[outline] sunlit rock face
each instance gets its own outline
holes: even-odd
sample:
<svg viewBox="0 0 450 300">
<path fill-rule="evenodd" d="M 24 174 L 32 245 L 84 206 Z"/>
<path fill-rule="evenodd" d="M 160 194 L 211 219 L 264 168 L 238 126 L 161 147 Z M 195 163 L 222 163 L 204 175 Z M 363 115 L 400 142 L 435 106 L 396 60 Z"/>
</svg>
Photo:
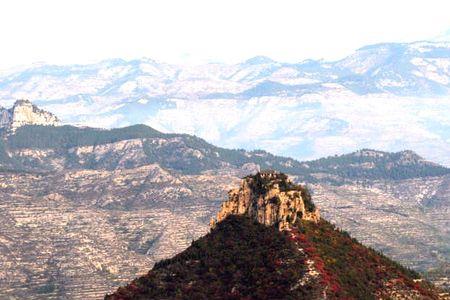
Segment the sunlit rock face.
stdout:
<svg viewBox="0 0 450 300">
<path fill-rule="evenodd" d="M 319 212 L 312 202 L 309 193 L 306 188 L 292 183 L 284 174 L 274 171 L 264 171 L 252 176 L 248 176 L 243 179 L 240 187 L 229 191 L 229 199 L 222 204 L 221 209 L 217 215 L 217 220 L 211 220 L 211 226 L 215 226 L 216 222 L 220 222 L 230 215 L 247 215 L 261 223 L 270 226 L 274 225 L 278 227 L 280 231 L 288 229 L 299 219 L 310 220 L 318 223 L 320 217 Z"/>
<path fill-rule="evenodd" d="M 60 121 L 56 116 L 51 113 L 41 109 L 34 105 L 28 100 L 17 100 L 11 109 L 0 108 L 0 127 L 5 128 L 9 130 L 14 131 L 18 128 L 25 125 L 37 125 L 54 126 L 58 125 Z"/>
</svg>

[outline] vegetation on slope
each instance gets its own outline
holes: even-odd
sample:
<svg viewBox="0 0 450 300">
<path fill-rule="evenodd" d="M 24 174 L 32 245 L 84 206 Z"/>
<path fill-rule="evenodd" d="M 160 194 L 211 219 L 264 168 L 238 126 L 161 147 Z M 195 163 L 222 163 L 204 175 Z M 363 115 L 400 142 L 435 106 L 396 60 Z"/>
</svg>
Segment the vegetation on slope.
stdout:
<svg viewBox="0 0 450 300">
<path fill-rule="evenodd" d="M 108 130 L 92 128 L 83 128 L 66 125 L 67 126 L 54 126 L 27 125 L 18 128 L 14 134 L 8 137 L 8 146 L 13 149 L 27 148 L 48 149 L 65 149 L 78 146 L 106 144 L 128 139 L 159 137 L 163 134 L 145 125 L 136 125 L 127 127 Z"/>
<path fill-rule="evenodd" d="M 419 276 L 414 272 L 406 269 L 377 252 L 362 245 L 346 233 L 335 229 L 331 224 L 323 220 L 318 223 L 304 221 L 290 232 L 280 232 L 273 227 L 266 227 L 245 217 L 232 215 L 223 221 L 209 234 L 193 243 L 188 249 L 171 259 L 161 261 L 146 275 L 136 279 L 125 287 L 119 288 L 114 294 L 106 296 L 106 299 L 322 299 L 325 292 L 328 299 L 387 299 L 395 292 L 409 299 L 413 296 L 422 299 L 438 299 L 432 287 L 425 282 L 413 281 Z M 307 278 L 310 274 L 307 260 L 312 260 L 319 277 Z"/>
<path fill-rule="evenodd" d="M 248 175 L 243 179 L 250 179 L 252 183 L 251 187 L 254 193 L 257 194 L 265 195 L 268 191 L 272 189 L 276 183 L 281 192 L 290 191 L 297 191 L 301 192 L 302 197 L 305 207 L 308 212 L 313 212 L 315 209 L 315 204 L 313 203 L 311 195 L 307 187 L 302 185 L 296 184 L 289 180 L 287 175 L 283 173 L 279 173 L 273 170 L 264 170 L 254 175 Z M 269 177 L 261 175 L 265 173 L 268 174 L 272 173 L 277 175 Z"/>
<path fill-rule="evenodd" d="M 8 136 L 3 147 L 4 151 L 0 150 L 0 163 L 6 164 L 5 151 L 25 148 L 38 149 L 55 149 L 62 155 L 68 155 L 67 150 L 73 147 L 91 145 L 98 145 L 133 139 L 143 139 L 145 152 L 149 162 L 157 162 L 163 167 L 171 169 L 187 174 L 198 174 L 202 171 L 220 169 L 226 165 L 241 167 L 248 163 L 257 164 L 262 169 L 274 169 L 284 173 L 298 176 L 299 180 L 311 183 L 318 182 L 325 182 L 333 184 L 342 184 L 349 181 L 374 180 L 393 180 L 450 174 L 450 169 L 426 162 L 412 152 L 405 152 L 390 153 L 371 150 L 366 149 L 345 155 L 329 157 L 307 162 L 300 162 L 290 158 L 276 156 L 262 150 L 248 151 L 240 149 L 224 149 L 210 144 L 198 137 L 185 134 L 165 134 L 145 125 L 137 125 L 109 130 L 90 128 L 82 128 L 67 125 L 58 127 L 50 126 L 25 126 L 18 128 L 14 134 Z M 152 139 L 157 138 L 168 139 L 179 141 L 164 144 L 152 143 Z"/>
<path fill-rule="evenodd" d="M 360 180 L 373 180 L 386 179 L 395 180 L 421 177 L 445 175 L 450 173 L 450 169 L 439 165 L 424 161 L 421 157 L 411 151 L 404 151 L 392 153 L 372 150 L 370 149 L 363 149 L 356 152 L 339 156 L 337 155 L 306 162 L 304 163 L 315 173 L 322 173 L 331 174 L 345 179 Z"/>
<path fill-rule="evenodd" d="M 146 275 L 135 280 L 127 286 L 119 289 L 112 295 L 106 296 L 106 299 L 281 299 L 299 299 L 312 297 L 312 289 L 291 289 L 305 273 L 304 257 L 285 236 L 273 227 L 266 227 L 245 217 L 231 216 L 222 222 L 209 234 L 193 243 L 188 249 L 171 259 L 161 261 Z"/>
<path fill-rule="evenodd" d="M 322 219 L 318 224 L 306 221 L 302 221 L 294 231 L 296 240 L 303 246 L 308 256 L 313 258 L 319 271 L 324 272 L 330 276 L 323 283 L 328 285 L 328 281 L 333 280 L 336 288 L 330 296 L 331 298 L 348 299 L 376 299 L 376 295 L 384 299 L 388 297 L 388 290 L 395 290 L 405 293 L 416 293 L 427 299 L 436 299 L 437 295 L 429 283 L 421 280 L 419 275 L 414 271 L 404 267 L 380 253 L 361 244 L 344 231 L 337 230 L 332 224 Z"/>
</svg>

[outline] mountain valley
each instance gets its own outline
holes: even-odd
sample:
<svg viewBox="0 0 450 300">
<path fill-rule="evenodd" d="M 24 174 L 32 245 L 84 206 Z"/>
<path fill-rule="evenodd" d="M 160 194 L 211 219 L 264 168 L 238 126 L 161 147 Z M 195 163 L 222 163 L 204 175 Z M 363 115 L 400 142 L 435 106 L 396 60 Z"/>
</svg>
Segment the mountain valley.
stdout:
<svg viewBox="0 0 450 300">
<path fill-rule="evenodd" d="M 313 200 L 320 208 L 321 214 L 339 227 L 348 231 L 361 242 L 418 271 L 430 273 L 430 279 L 441 286 L 448 286 L 449 194 L 450 169 L 431 163 L 411 151 L 391 153 L 365 149 L 346 155 L 302 162 L 261 151 L 230 150 L 214 146 L 197 137 L 184 134 L 165 134 L 145 126 L 106 130 L 68 126 L 27 125 L 3 136 L 1 150 L 0 193 L 1 197 L 0 264 L 0 297 L 70 299 L 98 298 L 136 277 L 161 259 L 170 257 L 184 250 L 195 240 L 208 232 L 210 218 L 214 216 L 230 189 L 236 186 L 242 177 L 263 169 L 277 169 L 291 175 L 294 181 L 307 183 L 312 193 Z"/>
<path fill-rule="evenodd" d="M 442 0 L 418 1 L 273 1 L 182 1 L 100 1 L 8 0 L 0 3 L 0 300 L 450 300 L 450 2 Z"/>
</svg>

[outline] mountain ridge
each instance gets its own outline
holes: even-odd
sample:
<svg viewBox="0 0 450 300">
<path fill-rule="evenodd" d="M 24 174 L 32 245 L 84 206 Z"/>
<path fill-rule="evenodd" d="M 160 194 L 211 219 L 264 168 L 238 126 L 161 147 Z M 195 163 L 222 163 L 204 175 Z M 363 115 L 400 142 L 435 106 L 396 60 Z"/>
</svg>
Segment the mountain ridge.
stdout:
<svg viewBox="0 0 450 300">
<path fill-rule="evenodd" d="M 437 176 L 450 173 L 450 169 L 427 161 L 410 150 L 393 153 L 364 149 L 341 156 L 332 156 L 311 161 L 298 161 L 288 157 L 276 156 L 262 150 L 249 151 L 228 149 L 214 146 L 200 138 L 185 134 L 165 134 L 145 125 L 135 125 L 128 127 L 111 129 L 83 128 L 68 125 L 60 126 L 31 126 L 27 125 L 16 129 L 14 134 L 9 135 L 3 140 L 2 155 L 3 159 L 0 163 L 7 167 L 23 165 L 22 169 L 33 168 L 33 163 L 37 169 L 43 164 L 49 164 L 45 160 L 40 162 L 32 153 L 40 149 L 52 152 L 53 159 L 62 158 L 64 168 L 75 167 L 81 163 L 80 156 L 76 149 L 86 148 L 83 152 L 85 157 L 82 163 L 91 162 L 95 165 L 100 162 L 99 157 L 95 158 L 95 149 L 103 145 L 110 145 L 115 148 L 114 143 L 136 140 L 144 159 L 141 163 L 148 163 L 154 161 L 163 162 L 163 166 L 177 170 L 183 173 L 197 173 L 210 169 L 217 169 L 226 166 L 242 167 L 247 164 L 259 165 L 262 169 L 272 168 L 298 176 L 298 180 L 307 181 L 313 183 L 318 181 L 339 184 L 359 179 L 401 179 L 428 176 Z M 186 162 L 181 165 L 169 151 L 189 151 L 181 153 Z M 105 165 L 106 169 L 117 168 L 113 165 Z M 110 154 L 115 155 L 113 147 Z M 324 178 L 323 173 L 329 174 Z M 20 152 L 19 156 L 13 155 Z"/>
<path fill-rule="evenodd" d="M 440 43 L 394 43 L 375 45 L 361 49 L 338 61 L 306 61 L 298 64 L 274 62 L 262 59 L 260 64 L 217 64 L 194 66 L 182 66 L 156 62 L 148 59 L 103 61 L 97 64 L 70 66 L 39 66 L 0 77 L 0 104 L 5 106 L 20 98 L 34 99 L 37 104 L 59 116 L 64 124 L 77 124 L 95 127 L 113 128 L 142 123 L 164 132 L 195 134 L 214 144 L 228 148 L 263 148 L 279 155 L 313 159 L 361 148 L 384 148 L 390 152 L 405 148 L 415 149 L 432 160 L 450 165 L 449 146 L 449 128 L 446 119 L 450 79 L 449 60 L 450 46 Z M 255 122 L 264 124 L 264 131 L 254 127 Z M 240 111 L 246 118 L 237 118 Z"/>
</svg>

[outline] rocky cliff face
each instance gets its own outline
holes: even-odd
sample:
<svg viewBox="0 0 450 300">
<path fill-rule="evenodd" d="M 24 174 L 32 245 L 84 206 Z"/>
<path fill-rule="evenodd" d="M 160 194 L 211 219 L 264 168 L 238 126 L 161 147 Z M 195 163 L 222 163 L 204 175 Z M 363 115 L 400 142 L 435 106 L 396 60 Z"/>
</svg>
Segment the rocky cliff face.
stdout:
<svg viewBox="0 0 450 300">
<path fill-rule="evenodd" d="M 286 230 L 299 219 L 308 220 L 318 223 L 320 217 L 319 212 L 312 202 L 310 195 L 306 188 L 291 182 L 284 174 L 274 171 L 262 171 L 253 176 L 248 176 L 243 179 L 240 187 L 229 191 L 229 199 L 223 203 L 219 212 L 216 220 L 211 219 L 211 226 L 214 227 L 216 223 L 221 221 L 230 215 L 246 215 L 256 220 L 260 223 L 269 226 L 276 225 L 280 231 Z"/>
<path fill-rule="evenodd" d="M 59 120 L 56 116 L 49 112 L 43 110 L 34 105 L 28 100 L 17 100 L 11 109 L 0 108 L 0 128 L 5 128 L 9 130 L 14 131 L 19 127 L 26 125 L 52 125 L 54 126 L 59 124 Z"/>
</svg>

